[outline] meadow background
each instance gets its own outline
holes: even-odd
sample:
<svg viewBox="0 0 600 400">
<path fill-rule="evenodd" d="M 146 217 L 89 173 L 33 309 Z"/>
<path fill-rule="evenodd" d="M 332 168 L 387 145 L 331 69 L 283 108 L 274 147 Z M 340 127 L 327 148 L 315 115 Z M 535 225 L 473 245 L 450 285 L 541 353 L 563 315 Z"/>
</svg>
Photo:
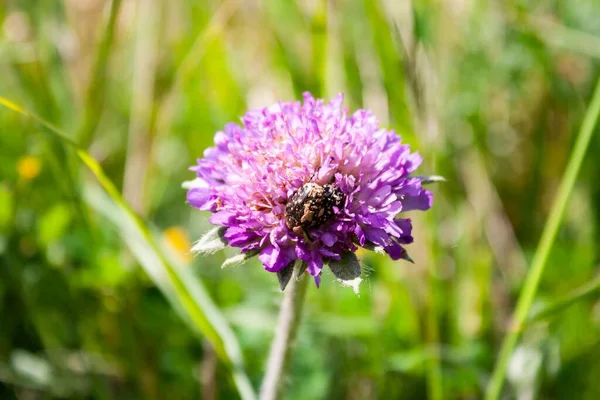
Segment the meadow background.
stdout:
<svg viewBox="0 0 600 400">
<path fill-rule="evenodd" d="M 257 261 L 224 270 L 219 266 L 233 251 L 193 258 L 187 250 L 209 227 L 206 215 L 187 206 L 181 183 L 194 177 L 188 170 L 227 121 L 238 121 L 246 109 L 299 98 L 304 90 L 328 98 L 343 91 L 348 108 L 368 107 L 426 158 L 419 173 L 444 175 L 449 181 L 432 185 L 435 206 L 426 214 L 413 213 L 415 243 L 407 248 L 416 263 L 396 262 L 375 254 L 361 253 L 366 278 L 359 297 L 326 272 L 320 289 L 310 287 L 286 393 L 289 399 L 482 399 L 517 300 L 600 71 L 600 2 L 596 0 L 406 0 L 217 1 L 199 0 L 1 0 L 0 5 L 0 96 L 5 99 L 0 110 L 0 399 L 250 399 L 260 384 L 281 297 L 275 275 L 264 272 Z M 600 132 L 596 131 L 573 190 L 532 306 L 532 314 L 507 368 L 506 399 L 600 399 Z"/>
</svg>

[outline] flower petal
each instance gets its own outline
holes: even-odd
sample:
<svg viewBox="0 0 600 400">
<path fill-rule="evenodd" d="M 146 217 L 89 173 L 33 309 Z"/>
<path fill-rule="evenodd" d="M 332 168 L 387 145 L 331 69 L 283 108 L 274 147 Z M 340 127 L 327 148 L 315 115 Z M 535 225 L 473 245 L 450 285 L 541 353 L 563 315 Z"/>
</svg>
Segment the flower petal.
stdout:
<svg viewBox="0 0 600 400">
<path fill-rule="evenodd" d="M 326 246 L 330 247 L 334 245 L 337 242 L 338 238 L 337 236 L 329 232 L 326 232 L 321 235 L 321 240 Z"/>
<path fill-rule="evenodd" d="M 289 263 L 295 259 L 293 249 L 289 248 L 284 249 L 280 249 L 272 245 L 267 245 L 260 253 L 258 257 L 262 263 L 265 269 L 270 272 L 277 272 L 286 267 Z"/>
<path fill-rule="evenodd" d="M 214 198 L 211 194 L 209 188 L 194 187 L 187 192 L 187 202 L 194 207 L 203 210 L 211 210 L 215 203 Z"/>
<path fill-rule="evenodd" d="M 221 211 L 213 214 L 210 218 L 210 222 L 215 225 L 228 226 L 229 226 L 236 222 L 237 218 L 235 213 L 228 211 Z"/>
<path fill-rule="evenodd" d="M 425 211 L 431 208 L 433 200 L 433 194 L 428 190 L 423 190 L 416 196 L 405 196 L 402 202 L 402 211 L 404 212 L 414 210 L 418 210 Z"/>
</svg>

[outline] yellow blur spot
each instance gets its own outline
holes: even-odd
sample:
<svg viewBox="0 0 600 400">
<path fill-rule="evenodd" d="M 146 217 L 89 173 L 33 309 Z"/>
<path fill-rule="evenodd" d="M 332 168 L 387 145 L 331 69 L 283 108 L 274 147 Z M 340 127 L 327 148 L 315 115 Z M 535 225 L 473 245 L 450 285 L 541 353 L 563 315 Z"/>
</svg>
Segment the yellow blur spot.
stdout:
<svg viewBox="0 0 600 400">
<path fill-rule="evenodd" d="M 361 258 L 369 254 L 369 251 L 361 247 L 359 247 L 356 252 L 357 257 Z"/>
<path fill-rule="evenodd" d="M 188 262 L 193 258 L 190 251 L 191 245 L 187 232 L 183 228 L 175 226 L 166 229 L 163 233 L 163 239 L 174 252 L 177 257 L 183 261 Z"/>
<path fill-rule="evenodd" d="M 41 163 L 39 159 L 35 157 L 31 156 L 25 156 L 18 160 L 17 165 L 17 170 L 20 177 L 26 180 L 30 180 L 34 178 L 39 175 L 41 168 Z"/>
</svg>

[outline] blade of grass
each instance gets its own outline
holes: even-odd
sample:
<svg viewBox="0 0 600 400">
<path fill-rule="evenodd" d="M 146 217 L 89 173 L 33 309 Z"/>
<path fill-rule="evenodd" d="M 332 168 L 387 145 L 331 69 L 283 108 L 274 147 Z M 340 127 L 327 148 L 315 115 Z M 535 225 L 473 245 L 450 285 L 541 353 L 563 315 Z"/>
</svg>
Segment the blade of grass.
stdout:
<svg viewBox="0 0 600 400">
<path fill-rule="evenodd" d="M 153 117 L 156 73 L 158 62 L 158 44 L 163 24 L 160 15 L 160 3 L 153 0 L 141 0 L 137 11 L 136 32 L 134 55 L 134 77 L 132 81 L 132 99 L 129 126 L 127 156 L 124 170 L 123 187 L 123 196 L 140 215 L 145 215 L 146 208 L 146 195 L 147 166 L 149 162 L 153 136 L 151 132 Z"/>
<path fill-rule="evenodd" d="M 59 118 L 60 112 L 60 108 L 49 87 L 47 72 L 43 64 L 38 60 L 34 60 L 33 62 L 25 64 L 11 63 L 12 70 L 19 83 L 20 88 L 31 102 L 32 107 L 45 118 L 56 122 Z"/>
<path fill-rule="evenodd" d="M 438 237 L 435 229 L 429 229 L 427 235 L 428 261 L 426 313 L 425 326 L 425 339 L 431 355 L 427 360 L 426 368 L 428 391 L 428 398 L 432 400 L 440 400 L 444 398 L 443 379 L 441 364 L 441 354 L 440 349 L 441 345 L 440 322 L 440 318 L 444 311 L 443 304 L 446 294 L 440 277 L 442 274 L 440 268 L 441 259 L 440 254 L 441 249 Z M 427 226 L 432 227 L 436 226 L 436 221 L 440 221 L 439 209 L 435 208 L 427 214 L 425 219 Z M 431 165 L 432 170 L 435 170 L 437 163 L 437 153 L 433 150 L 433 146 L 429 146 Z"/>
<path fill-rule="evenodd" d="M 430 228 L 427 235 L 428 263 L 426 312 L 425 323 L 425 338 L 430 354 L 426 361 L 426 371 L 428 398 L 435 400 L 441 400 L 444 396 L 444 384 L 441 363 L 441 345 L 440 320 L 445 311 L 443 307 L 447 294 L 441 279 L 440 254 L 441 248 L 436 230 L 437 222 L 441 219 L 439 208 L 435 207 L 427 213 L 425 219 L 426 223 Z M 434 102 L 430 98 L 436 89 L 429 77 L 433 77 L 433 68 L 425 60 L 420 64 L 424 71 L 417 71 L 417 65 L 416 52 L 408 50 L 397 26 L 389 24 L 388 31 L 394 36 L 397 47 L 395 56 L 402 64 L 408 85 L 405 90 L 412 94 L 414 102 L 415 120 L 416 130 L 425 134 L 418 140 L 425 150 L 429 163 L 428 168 L 433 172 L 437 170 L 438 158 L 441 154 L 438 143 L 441 137 L 442 132 L 439 126 L 439 118 Z M 382 48 L 379 55 L 384 57 L 381 62 L 385 64 L 385 59 L 393 55 Z M 396 97 L 395 101 L 406 101 L 406 95 Z M 406 102 L 402 106 L 407 114 L 405 118 L 409 117 Z M 410 121 L 406 121 L 404 127 L 410 127 Z M 417 43 L 413 43 L 410 47 L 415 47 Z M 378 20 L 384 17 L 378 16 Z"/>
<path fill-rule="evenodd" d="M 328 38 L 327 23 L 327 3 L 324 1 L 319 1 L 313 15 L 311 23 L 312 64 L 311 67 L 313 76 L 315 80 L 315 86 L 313 94 L 315 96 L 321 97 L 325 95 L 325 88 L 327 60 L 327 42 Z"/>
<path fill-rule="evenodd" d="M 523 29 L 532 29 L 539 37 L 543 41 L 557 48 L 579 53 L 594 58 L 600 58 L 600 39 L 598 36 L 567 27 L 548 18 L 535 16 L 526 19 L 525 21 L 515 21 L 517 27 Z"/>
<path fill-rule="evenodd" d="M 354 21 L 348 14 L 347 9 L 346 12 L 339 13 L 338 17 L 341 21 L 341 26 L 339 34 L 342 44 L 341 48 L 343 65 L 345 74 L 345 82 L 349 97 L 350 105 L 357 108 L 362 106 L 363 83 L 360 74 L 360 70 L 356 56 L 357 51 L 356 47 L 356 33 L 348 34 L 352 32 Z"/>
<path fill-rule="evenodd" d="M 600 275 L 598 277 L 574 290 L 569 294 L 534 313 L 528 318 L 528 324 L 548 318 L 562 311 L 575 303 L 588 297 L 600 291 Z"/>
<path fill-rule="evenodd" d="M 198 34 L 190 48 L 176 69 L 173 75 L 173 80 L 159 104 L 156 119 L 156 130 L 160 132 L 168 131 L 168 127 L 171 121 L 176 105 L 176 99 L 182 90 L 186 82 L 198 67 L 205 55 L 207 46 L 220 34 L 224 31 L 231 18 L 239 5 L 239 3 L 233 1 L 227 0 L 223 1 L 204 29 Z M 152 175 L 149 171 L 147 175 Z"/>
<path fill-rule="evenodd" d="M 214 348 L 216 353 L 229 369 L 240 394 L 243 399 L 255 399 L 254 391 L 244 370 L 241 349 L 233 333 L 215 304 L 213 303 L 201 282 L 192 273 L 190 269 L 181 264 L 172 257 L 166 257 L 157 244 L 156 240 L 148 227 L 140 224 L 139 219 L 115 200 L 107 197 L 100 188 L 93 184 L 88 184 L 85 190 L 85 198 L 89 205 L 117 227 L 120 235 L 140 264 L 165 295 L 174 308 L 190 326 L 197 333 L 205 336 Z"/>
<path fill-rule="evenodd" d="M 514 230 L 503 207 L 502 201 L 486 168 L 483 154 L 476 148 L 469 151 L 458 163 L 460 173 L 465 184 L 465 193 L 473 208 L 472 218 L 479 224 L 484 227 L 486 237 L 499 269 L 513 283 L 521 282 L 527 269 L 527 261 L 519 244 Z"/>
<path fill-rule="evenodd" d="M 510 359 L 521 333 L 541 279 L 551 249 L 554 242 L 564 214 L 569 197 L 574 187 L 576 179 L 584 158 L 600 113 L 600 79 L 599 79 L 579 132 L 565 172 L 562 179 L 552 208 L 533 259 L 517 304 L 510 330 L 503 342 L 495 368 L 487 388 L 486 400 L 495 400 L 499 398 Z"/>
<path fill-rule="evenodd" d="M 50 62 L 42 62 L 40 54 L 53 45 L 46 43 L 43 28 L 34 25 L 38 39 L 35 46 L 37 58 L 29 63 L 19 63 L 15 62 L 10 64 L 10 70 L 19 84 L 17 90 L 23 92 L 23 98 L 29 100 L 36 113 L 45 119 L 55 123 L 61 120 L 63 113 L 50 84 L 50 77 L 53 69 L 62 70 L 64 65 L 60 64 L 52 68 Z M 77 193 L 76 185 L 77 175 L 76 161 L 73 156 L 62 147 L 58 141 L 54 140 L 48 143 L 50 150 L 47 157 L 55 173 L 57 172 L 64 178 L 62 183 L 65 187 L 65 194 L 68 198 L 79 218 L 83 223 L 90 238 L 95 241 L 94 232 L 91 228 L 91 224 L 87 213 L 80 197 L 76 196 L 71 197 L 70 194 Z M 65 168 L 56 169 L 59 161 L 64 164 Z M 28 10 L 30 18 L 34 19 L 34 10 Z"/>
<path fill-rule="evenodd" d="M 319 65 L 325 58 L 322 54 L 316 57 L 311 53 L 311 65 L 307 66 L 304 61 L 306 57 L 305 53 L 300 50 L 298 42 L 293 33 L 307 28 L 303 13 L 296 1 L 268 1 L 265 8 L 267 17 L 273 31 L 273 55 L 275 63 L 281 65 L 290 73 L 291 81 L 296 97 L 301 98 L 303 92 L 308 91 L 318 97 L 321 86 L 319 79 L 324 75 L 318 75 Z M 310 46 L 314 46 L 312 52 L 322 46 L 318 29 L 319 22 L 316 18 L 312 23 L 311 41 Z M 311 73 L 314 68 L 317 74 Z"/>
<path fill-rule="evenodd" d="M 83 114 L 83 119 L 77 135 L 78 140 L 82 143 L 82 148 L 87 148 L 93 139 L 93 134 L 99 123 L 103 107 L 105 94 L 105 89 L 110 51 L 114 38 L 117 18 L 121 4 L 121 0 L 113 0 L 111 3 L 109 17 L 102 38 L 99 43 L 95 61 L 91 74 L 90 82 L 86 93 Z"/>
<path fill-rule="evenodd" d="M 411 118 L 406 99 L 405 70 L 401 56 L 397 50 L 394 41 L 394 35 L 391 23 L 387 20 L 383 6 L 379 0 L 364 0 L 364 4 L 366 16 L 369 21 L 373 39 L 373 43 L 378 56 L 384 86 L 388 99 L 388 104 L 391 120 L 395 124 L 400 128 L 403 133 L 411 130 Z"/>
<path fill-rule="evenodd" d="M 191 275 L 189 270 L 181 267 L 166 257 L 148 227 L 125 201 L 114 184 L 106 175 L 97 161 L 86 151 L 59 129 L 7 99 L 0 97 L 0 104 L 26 117 L 34 120 L 44 127 L 65 145 L 73 149 L 77 156 L 93 174 L 111 200 L 102 202 L 102 196 L 99 190 L 90 189 L 86 190 L 86 197 L 91 205 L 122 229 L 123 238 L 142 266 L 169 300 L 197 333 L 201 333 L 210 341 L 219 357 L 231 373 L 240 395 L 244 399 L 254 399 L 256 395 L 244 370 L 242 355 L 239 344 L 224 318 L 210 298 L 197 278 Z"/>
</svg>

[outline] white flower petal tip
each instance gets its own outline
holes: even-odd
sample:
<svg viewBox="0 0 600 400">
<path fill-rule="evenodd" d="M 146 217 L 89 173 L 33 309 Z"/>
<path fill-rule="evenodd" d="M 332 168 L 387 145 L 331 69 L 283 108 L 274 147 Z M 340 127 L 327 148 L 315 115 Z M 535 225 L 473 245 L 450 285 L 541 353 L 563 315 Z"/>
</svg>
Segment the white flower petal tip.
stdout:
<svg viewBox="0 0 600 400">
<path fill-rule="evenodd" d="M 342 254 L 340 260 L 333 260 L 329 263 L 329 267 L 336 278 L 344 287 L 351 287 L 356 294 L 359 295 L 359 286 L 362 281 L 361 277 L 361 266 L 355 254 L 351 252 Z"/>
<path fill-rule="evenodd" d="M 187 190 L 195 188 L 205 188 L 208 186 L 206 182 L 199 178 L 195 178 L 197 179 L 186 181 L 185 180 L 182 184 L 182 188 Z"/>
<path fill-rule="evenodd" d="M 338 280 L 342 286 L 347 287 L 351 287 L 357 296 L 361 295 L 360 294 L 360 290 L 359 287 L 363 279 L 359 277 L 352 280 L 346 281 L 339 279 Z"/>
</svg>

